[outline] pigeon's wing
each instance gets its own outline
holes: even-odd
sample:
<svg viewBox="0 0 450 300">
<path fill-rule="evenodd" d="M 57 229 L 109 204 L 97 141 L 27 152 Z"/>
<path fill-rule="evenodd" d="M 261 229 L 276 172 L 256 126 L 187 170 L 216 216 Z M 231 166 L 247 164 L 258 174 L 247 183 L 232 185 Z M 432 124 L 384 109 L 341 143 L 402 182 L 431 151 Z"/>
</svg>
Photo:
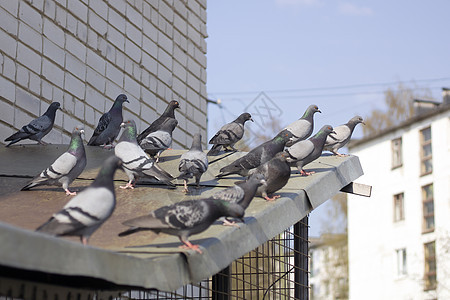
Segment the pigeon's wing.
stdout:
<svg viewBox="0 0 450 300">
<path fill-rule="evenodd" d="M 209 144 L 214 144 L 227 145 L 235 143 L 242 138 L 244 132 L 244 128 L 242 124 L 235 123 L 234 121 L 223 126 L 209 142 Z"/>
<path fill-rule="evenodd" d="M 295 139 L 302 139 L 306 137 L 310 131 L 311 127 L 311 123 L 307 120 L 303 119 L 300 119 L 295 121 L 286 127 L 285 129 L 289 130 L 293 135 L 294 140 Z"/>
<path fill-rule="evenodd" d="M 213 194 L 211 197 L 215 199 L 219 199 L 234 203 L 236 203 L 240 201 L 244 198 L 245 194 L 244 190 L 240 187 L 236 185 L 234 185 L 234 186 L 220 191 Z"/>
<path fill-rule="evenodd" d="M 93 135 L 89 141 L 88 144 L 89 144 L 93 143 L 98 136 L 107 128 L 110 123 L 112 119 L 112 116 L 110 112 L 105 112 L 100 119 L 96 128 L 94 131 Z"/>
<path fill-rule="evenodd" d="M 205 153 L 201 151 L 188 151 L 183 154 L 180 158 L 179 171 L 183 173 L 202 173 L 206 172 L 208 166 L 208 162 L 207 157 Z"/>
<path fill-rule="evenodd" d="M 57 235 L 66 235 L 93 226 L 97 226 L 106 220 L 112 213 L 114 206 L 114 195 L 107 188 L 97 188 L 89 187 L 80 193 L 68 203 L 64 207 L 61 211 L 53 215 L 50 220 L 38 228 L 37 231 L 45 232 Z"/>
<path fill-rule="evenodd" d="M 51 127 L 52 123 L 51 119 L 48 116 L 44 115 L 33 120 L 28 124 L 24 126 L 17 132 L 11 136 L 6 139 L 5 141 L 7 141 L 19 139 L 24 139 L 37 134 L 42 133 L 49 129 Z"/>
<path fill-rule="evenodd" d="M 351 131 L 349 127 L 345 125 L 342 125 L 338 126 L 333 129 L 335 133 L 333 133 L 329 134 L 327 138 L 325 143 L 325 147 L 334 145 L 335 144 L 344 142 L 344 141 L 350 137 L 351 133 Z"/>
<path fill-rule="evenodd" d="M 151 133 L 158 131 L 161 127 L 162 124 L 165 123 L 165 122 L 168 117 L 166 117 L 160 116 L 160 117 L 156 119 L 153 123 L 140 134 L 138 135 L 137 140 L 139 144 L 143 139 L 144 139 Z"/>
<path fill-rule="evenodd" d="M 77 158 L 73 155 L 67 152 L 66 152 L 61 155 L 61 156 L 57 158 L 53 164 L 46 170 L 48 174 L 52 173 L 58 176 L 52 177 L 54 178 L 58 178 L 68 174 L 75 166 L 77 162 Z"/>
<path fill-rule="evenodd" d="M 200 200 L 190 201 L 189 200 L 177 203 L 173 205 L 162 207 L 154 211 L 148 215 L 135 218 L 124 222 L 123 224 L 127 226 L 133 227 L 153 229 L 179 229 L 181 230 L 194 225 L 203 219 L 205 210 L 203 206 L 199 203 L 195 203 Z"/>
<path fill-rule="evenodd" d="M 311 141 L 307 140 L 305 140 L 296 143 L 292 146 L 286 149 L 286 151 L 289 155 L 288 161 L 295 161 L 302 160 L 311 154 L 314 150 L 314 145 Z"/>
<path fill-rule="evenodd" d="M 140 146 L 144 149 L 149 150 L 162 150 L 167 149 L 171 146 L 172 140 L 170 133 L 163 131 L 157 131 L 152 133 L 151 133 L 145 138 L 140 142 Z"/>
</svg>

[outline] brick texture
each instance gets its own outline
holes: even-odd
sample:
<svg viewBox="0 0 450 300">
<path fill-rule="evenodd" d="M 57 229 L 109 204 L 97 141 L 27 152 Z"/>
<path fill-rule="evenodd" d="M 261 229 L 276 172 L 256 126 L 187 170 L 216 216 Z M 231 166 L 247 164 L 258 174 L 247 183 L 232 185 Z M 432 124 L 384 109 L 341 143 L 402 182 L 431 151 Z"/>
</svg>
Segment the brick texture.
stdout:
<svg viewBox="0 0 450 300">
<path fill-rule="evenodd" d="M 51 0 L 41 1 L 17 0 L 0 2 L 0 62 L 0 143 L 5 144 L 5 138 L 44 112 L 53 100 L 62 103 L 62 111 L 57 112 L 54 129 L 43 140 L 52 143 L 68 143 L 73 126 L 84 123 L 86 130 L 86 139 L 89 139 L 102 113 L 109 109 L 113 101 L 119 93 L 127 94 L 131 103 L 124 105 L 124 118 L 134 118 L 140 132 L 162 113 L 169 102 L 173 99 L 180 101 L 181 109 L 176 112 L 179 124 L 174 133 L 173 148 L 189 148 L 194 132 L 201 132 L 206 143 L 206 36 L 206 0 L 152 0 L 66 1 Z"/>
</svg>

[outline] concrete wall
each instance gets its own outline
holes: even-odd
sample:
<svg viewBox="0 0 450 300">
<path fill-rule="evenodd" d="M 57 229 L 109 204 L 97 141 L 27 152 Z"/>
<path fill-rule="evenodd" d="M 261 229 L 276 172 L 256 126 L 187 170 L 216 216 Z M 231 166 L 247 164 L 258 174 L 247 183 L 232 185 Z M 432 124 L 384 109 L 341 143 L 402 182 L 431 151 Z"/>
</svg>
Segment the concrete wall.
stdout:
<svg viewBox="0 0 450 300">
<path fill-rule="evenodd" d="M 86 139 L 89 139 L 102 113 L 108 110 L 118 94 L 125 93 L 131 103 L 125 103 L 124 118 L 134 118 L 140 132 L 162 113 L 170 100 L 178 99 L 182 108 L 175 113 L 179 123 L 174 132 L 174 149 L 190 145 L 194 132 L 200 132 L 206 141 L 206 10 L 206 0 L 80 0 L 6 0 L 0 3 L 0 142 L 33 119 L 43 113 L 52 101 L 59 101 L 63 111 L 58 111 L 54 129 L 42 140 L 52 143 L 69 143 L 69 134 L 75 125 L 81 123 L 85 124 Z"/>
<path fill-rule="evenodd" d="M 450 110 L 444 113 L 421 121 L 351 149 L 351 153 L 358 156 L 365 173 L 357 182 L 373 185 L 372 198 L 366 198 L 349 195 L 348 209 L 349 259 L 349 299 L 450 299 L 450 187 Z M 436 241 L 438 289 L 425 293 L 423 284 L 424 266 L 424 243 Z M 422 233 L 422 202 L 421 187 L 430 183 L 434 184 L 435 231 L 430 233 Z M 419 131 L 431 125 L 432 135 L 433 173 L 420 176 L 420 154 Z M 403 166 L 395 169 L 391 169 L 391 140 L 402 136 L 403 146 Z M 404 221 L 394 222 L 393 209 L 393 195 L 403 192 L 405 201 L 404 207 L 405 217 Z M 396 250 L 406 248 L 407 258 L 407 275 L 397 276 Z"/>
</svg>

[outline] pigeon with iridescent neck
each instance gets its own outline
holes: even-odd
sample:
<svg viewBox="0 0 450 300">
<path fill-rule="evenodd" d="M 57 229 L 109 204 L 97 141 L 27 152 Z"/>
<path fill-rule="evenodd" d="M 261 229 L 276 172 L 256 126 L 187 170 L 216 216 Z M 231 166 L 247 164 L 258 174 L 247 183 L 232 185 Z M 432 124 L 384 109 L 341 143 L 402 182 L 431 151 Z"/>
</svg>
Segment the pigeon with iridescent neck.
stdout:
<svg viewBox="0 0 450 300">
<path fill-rule="evenodd" d="M 82 124 L 74 128 L 68 150 L 56 159 L 49 167 L 44 170 L 22 189 L 23 190 L 28 190 L 31 188 L 42 185 L 53 185 L 62 186 L 66 193 L 66 195 L 76 195 L 76 192 L 72 192 L 69 190 L 69 186 L 83 171 L 87 163 L 85 150 L 81 136 L 84 132 Z"/>
<path fill-rule="evenodd" d="M 121 167 L 121 160 L 114 155 L 107 158 L 104 162 L 94 182 L 67 203 L 62 210 L 56 213 L 45 223 L 35 230 L 36 231 L 55 236 L 79 236 L 82 243 L 87 246 L 89 237 L 112 215 L 116 204 L 116 199 L 113 180 L 114 174 L 117 169 Z"/>
<path fill-rule="evenodd" d="M 287 159 L 291 164 L 297 167 L 301 175 L 306 176 L 313 174 L 315 172 L 306 172 L 303 168 L 304 166 L 320 157 L 322 153 L 324 146 L 326 140 L 329 134 L 334 133 L 332 126 L 328 125 L 325 125 L 312 137 L 307 140 L 300 141 L 285 150 L 288 155 L 289 155 Z"/>
<path fill-rule="evenodd" d="M 17 132 L 4 140 L 10 142 L 6 147 L 25 139 L 36 140 L 39 144 L 48 145 L 41 139 L 50 132 L 53 127 L 57 110 L 61 107 L 59 102 L 52 102 L 45 113 L 41 116 L 33 120 L 28 124 L 24 126 Z"/>
<path fill-rule="evenodd" d="M 317 105 L 310 105 L 305 112 L 301 118 L 288 125 L 285 129 L 291 132 L 293 136 L 291 140 L 285 144 L 288 147 L 299 141 L 307 139 L 311 135 L 313 131 L 314 125 L 314 114 L 317 112 L 321 113 Z"/>
<path fill-rule="evenodd" d="M 112 147 L 114 141 L 117 137 L 120 131 L 120 124 L 122 123 L 123 119 L 122 111 L 124 102 L 129 102 L 126 95 L 120 94 L 116 99 L 113 104 L 110 110 L 102 115 L 94 132 L 87 145 L 94 146 L 102 146 L 106 148 Z"/>
<path fill-rule="evenodd" d="M 156 179 L 161 182 L 172 187 L 176 186 L 170 182 L 174 179 L 170 174 L 165 171 L 145 153 L 143 149 L 137 144 L 136 135 L 136 126 L 134 120 L 128 120 L 120 125 L 124 129 L 114 150 L 116 156 L 122 159 L 123 163 L 123 168 L 129 179 L 129 181 L 125 186 L 121 186 L 121 188 L 128 189 L 134 189 L 135 181 L 139 178 L 143 178 L 148 177 Z"/>
<path fill-rule="evenodd" d="M 324 148 L 324 151 L 329 151 L 338 156 L 343 157 L 347 155 L 336 152 L 341 148 L 345 146 L 350 140 L 353 132 L 357 124 L 361 123 L 365 125 L 363 118 L 359 116 L 356 116 L 351 119 L 345 124 L 338 126 L 334 128 L 334 132 L 327 137 Z"/>
</svg>

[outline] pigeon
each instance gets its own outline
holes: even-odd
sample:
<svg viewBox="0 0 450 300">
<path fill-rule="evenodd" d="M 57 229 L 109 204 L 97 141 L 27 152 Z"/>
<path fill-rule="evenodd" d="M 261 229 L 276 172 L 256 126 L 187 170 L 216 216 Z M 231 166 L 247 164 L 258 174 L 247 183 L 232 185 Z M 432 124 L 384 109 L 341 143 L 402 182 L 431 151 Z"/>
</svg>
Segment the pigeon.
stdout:
<svg viewBox="0 0 450 300">
<path fill-rule="evenodd" d="M 323 150 L 324 145 L 327 138 L 330 133 L 334 133 L 333 128 L 329 125 L 324 125 L 315 135 L 307 140 L 300 141 L 285 150 L 289 156 L 287 160 L 292 164 L 296 165 L 301 175 L 306 176 L 313 174 L 315 172 L 307 172 L 303 170 L 304 166 L 318 158 L 321 154 Z"/>
<path fill-rule="evenodd" d="M 317 112 L 321 113 L 317 105 L 310 105 L 305 112 L 301 118 L 288 125 L 285 129 L 289 131 L 293 134 L 293 138 L 288 142 L 286 144 L 287 148 L 288 147 L 292 146 L 295 142 L 306 139 L 311 136 L 314 126 L 314 114 Z"/>
<path fill-rule="evenodd" d="M 179 103 L 178 101 L 174 100 L 172 100 L 168 105 L 162 115 L 158 118 L 147 128 L 140 134 L 139 134 L 137 138 L 138 144 L 140 144 L 142 140 L 146 138 L 149 134 L 158 130 L 159 130 L 162 124 L 169 119 L 175 119 L 175 109 L 180 108 Z"/>
<path fill-rule="evenodd" d="M 235 182 L 234 186 L 225 189 L 215 193 L 210 197 L 214 199 L 219 199 L 227 201 L 231 203 L 236 203 L 240 205 L 244 210 L 247 208 L 254 197 L 258 187 L 266 183 L 263 174 L 257 174 L 250 176 L 247 180 Z M 229 221 L 226 217 L 223 224 L 224 225 L 234 225 L 235 223 Z"/>
<path fill-rule="evenodd" d="M 136 126 L 134 120 L 129 120 L 121 124 L 124 129 L 114 150 L 116 156 L 120 158 L 123 162 L 123 168 L 129 179 L 129 182 L 124 186 L 120 186 L 120 188 L 127 189 L 134 189 L 135 180 L 140 177 L 152 177 L 172 187 L 176 186 L 169 181 L 174 179 L 170 174 L 165 171 L 151 159 L 137 143 L 136 138 Z"/>
<path fill-rule="evenodd" d="M 187 183 L 189 178 L 195 177 L 196 184 L 197 188 L 199 187 L 200 179 L 203 173 L 205 173 L 208 167 L 208 160 L 207 155 L 203 152 L 201 142 L 201 135 L 197 133 L 194 136 L 192 144 L 190 150 L 182 154 L 180 158 L 179 168 L 180 174 L 177 179 L 184 179 L 184 192 L 187 193 L 188 191 Z"/>
<path fill-rule="evenodd" d="M 324 148 L 325 151 L 329 151 L 338 156 L 343 157 L 348 155 L 338 153 L 337 150 L 345 146 L 350 140 L 353 132 L 356 125 L 360 123 L 365 124 L 361 116 L 356 116 L 351 119 L 345 124 L 338 126 L 334 128 L 335 134 L 331 134 L 327 137 Z"/>
<path fill-rule="evenodd" d="M 139 143 L 140 147 L 146 151 L 153 159 L 156 154 L 156 162 L 158 162 L 161 154 L 163 151 L 170 148 L 172 143 L 172 133 L 179 122 L 175 119 L 167 119 L 160 127 L 157 131 L 153 132 L 148 135 Z"/>
<path fill-rule="evenodd" d="M 274 193 L 284 187 L 287 183 L 289 179 L 291 174 L 291 170 L 290 165 L 287 161 L 288 154 L 285 152 L 279 152 L 272 159 L 249 172 L 253 176 L 261 175 L 264 176 L 266 183 L 257 188 L 256 195 L 261 196 L 268 201 L 272 201 L 280 197 L 279 195 L 275 195 L 272 197 L 267 196 Z"/>
<path fill-rule="evenodd" d="M 239 151 L 233 147 L 240 140 L 241 140 L 244 134 L 244 126 L 245 122 L 249 120 L 253 122 L 251 115 L 246 112 L 241 114 L 238 118 L 231 122 L 222 126 L 220 130 L 210 139 L 209 144 L 214 144 L 208 153 L 209 156 L 217 155 L 220 151 L 222 146 L 226 151 L 228 147 L 232 149 L 232 151 Z"/>
<path fill-rule="evenodd" d="M 36 186 L 45 185 L 55 185 L 62 186 L 66 193 L 66 195 L 76 195 L 76 192 L 71 192 L 68 187 L 83 171 L 87 163 L 85 150 L 81 136 L 84 132 L 82 124 L 74 128 L 68 150 L 60 156 L 47 168 L 38 175 L 32 179 L 33 180 L 20 190 L 28 190 Z"/>
<path fill-rule="evenodd" d="M 87 145 L 94 146 L 102 146 L 106 148 L 112 147 L 112 144 L 117 137 L 119 133 L 120 129 L 120 125 L 123 121 L 122 110 L 124 101 L 129 103 L 126 95 L 120 94 L 116 99 L 113 104 L 110 110 L 102 115 L 94 132 Z"/>
<path fill-rule="evenodd" d="M 94 182 L 67 203 L 62 210 L 56 213 L 45 223 L 36 229 L 36 231 L 56 236 L 79 236 L 83 245 L 87 245 L 89 238 L 112 214 L 116 204 L 116 200 L 113 181 L 114 174 L 116 169 L 120 168 L 122 163 L 120 159 L 114 155 L 105 160 Z"/>
<path fill-rule="evenodd" d="M 220 178 L 232 174 L 238 174 L 242 176 L 247 176 L 249 170 L 255 168 L 264 163 L 268 161 L 275 156 L 276 153 L 283 151 L 286 144 L 293 137 L 292 133 L 287 130 L 283 130 L 276 136 L 273 139 L 262 144 L 253 149 L 242 157 L 236 160 L 232 163 L 220 169 L 220 173 L 216 177 Z"/>
<path fill-rule="evenodd" d="M 121 223 L 132 228 L 118 234 L 120 236 L 125 236 L 139 231 L 150 230 L 157 233 L 161 232 L 172 235 L 176 235 L 184 245 L 180 247 L 194 250 L 201 254 L 202 252 L 198 245 L 195 245 L 188 241 L 189 236 L 202 232 L 208 228 L 214 221 L 223 216 L 238 218 L 243 221 L 244 210 L 239 204 L 233 203 L 218 199 L 200 199 L 198 200 L 189 200 L 183 201 L 167 206 L 159 208 L 147 215 L 128 220 Z"/>
<path fill-rule="evenodd" d="M 11 142 L 5 147 L 8 147 L 24 139 L 28 139 L 36 141 L 40 144 L 48 145 L 41 139 L 50 132 L 53 127 L 55 119 L 57 109 L 61 108 L 59 102 L 52 102 L 45 113 L 41 116 L 33 120 L 27 125 L 23 126 L 20 130 L 4 140 Z"/>
</svg>

